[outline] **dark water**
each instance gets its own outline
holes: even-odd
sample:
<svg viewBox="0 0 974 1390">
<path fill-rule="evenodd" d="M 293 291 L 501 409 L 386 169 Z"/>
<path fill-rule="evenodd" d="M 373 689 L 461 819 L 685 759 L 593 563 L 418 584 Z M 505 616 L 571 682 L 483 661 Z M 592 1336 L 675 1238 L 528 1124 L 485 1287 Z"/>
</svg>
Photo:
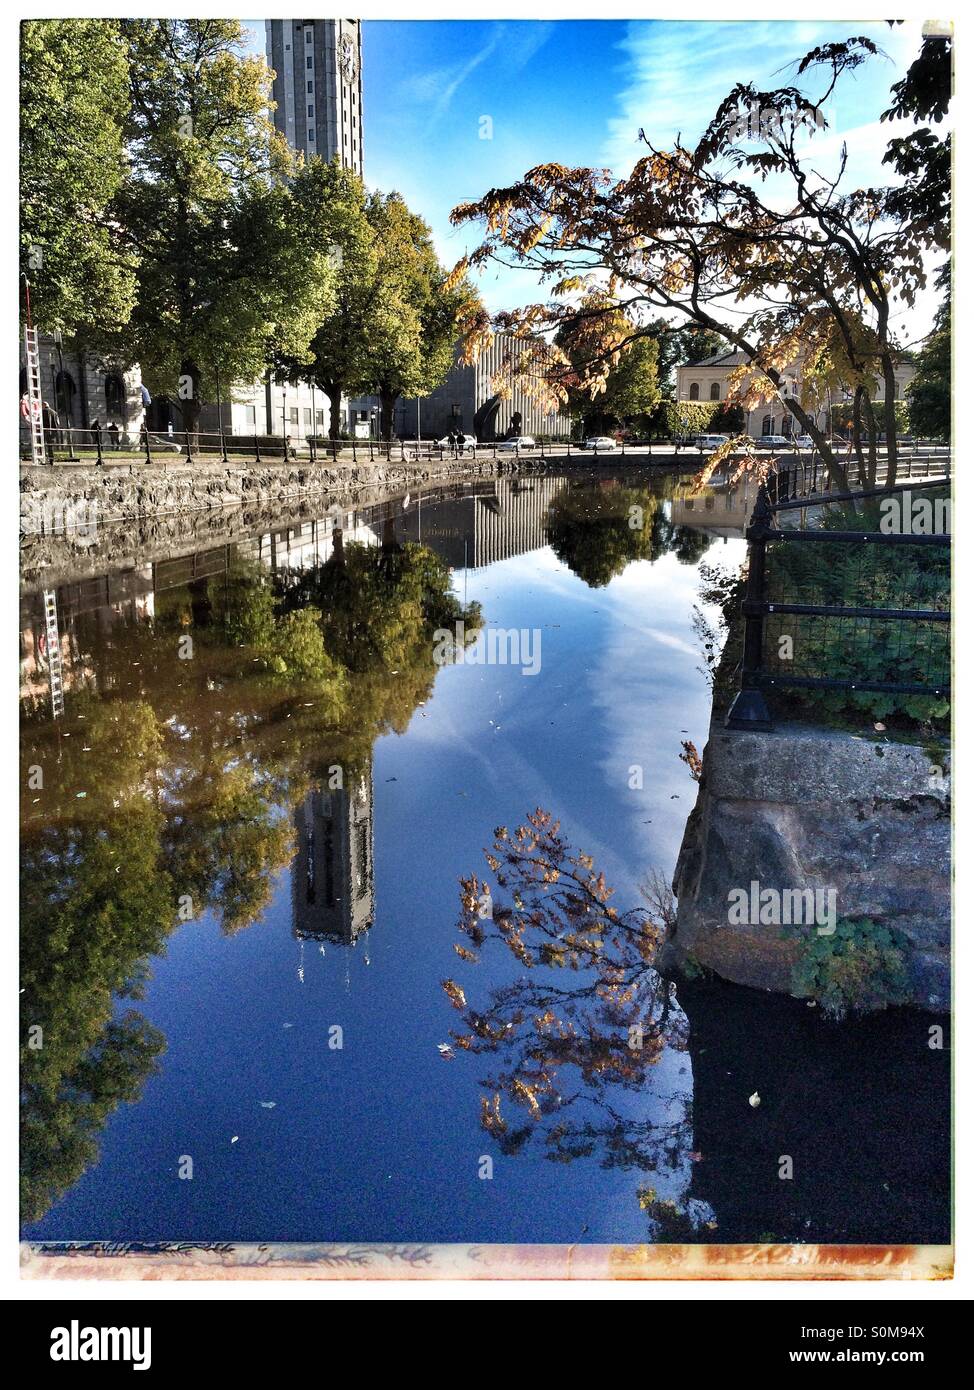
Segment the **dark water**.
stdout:
<svg viewBox="0 0 974 1390">
<path fill-rule="evenodd" d="M 643 958 L 661 914 L 641 887 L 654 870 L 669 879 L 696 788 L 680 755 L 684 739 L 704 747 L 711 702 L 693 621 L 702 564 L 740 565 L 742 507 L 719 493 L 688 506 L 673 478 L 637 482 L 605 473 L 595 479 L 504 480 L 395 500 L 362 513 L 335 513 L 240 544 L 55 587 L 65 709 L 53 719 L 42 591 L 23 597 L 23 953 L 25 1234 L 48 1240 L 640 1241 L 645 1239 L 939 1241 L 947 1239 L 947 1054 L 927 1047 L 930 1019 L 905 1013 L 831 1026 L 801 1004 L 723 986 L 660 982 Z M 520 664 L 434 661 L 438 630 L 518 633 Z M 491 884 L 493 913 L 462 910 L 459 880 L 474 875 Z M 538 807 L 561 824 L 535 821 L 536 838 L 511 838 Z M 499 827 L 508 864 L 483 859 Z M 538 883 L 541 855 L 559 863 L 558 879 Z M 780 1155 L 794 1155 L 795 1180 L 778 1178 Z"/>
</svg>

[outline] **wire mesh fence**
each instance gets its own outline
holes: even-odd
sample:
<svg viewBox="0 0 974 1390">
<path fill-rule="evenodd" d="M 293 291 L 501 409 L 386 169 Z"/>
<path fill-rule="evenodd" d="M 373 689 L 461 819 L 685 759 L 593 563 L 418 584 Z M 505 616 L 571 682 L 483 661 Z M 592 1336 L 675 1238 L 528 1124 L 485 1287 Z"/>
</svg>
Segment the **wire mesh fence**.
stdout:
<svg viewBox="0 0 974 1390">
<path fill-rule="evenodd" d="M 930 479 L 885 490 L 865 489 L 844 494 L 841 503 L 824 498 L 801 507 L 802 525 L 782 527 L 782 514 L 795 509 L 795 502 L 772 503 L 768 489 L 762 486 L 748 532 L 748 570 L 743 608 L 745 627 L 740 690 L 727 717 L 728 727 L 771 728 L 772 720 L 765 696 L 770 690 L 841 691 L 857 697 L 867 693 L 946 700 L 950 690 L 950 567 L 949 500 L 945 483 Z"/>
</svg>

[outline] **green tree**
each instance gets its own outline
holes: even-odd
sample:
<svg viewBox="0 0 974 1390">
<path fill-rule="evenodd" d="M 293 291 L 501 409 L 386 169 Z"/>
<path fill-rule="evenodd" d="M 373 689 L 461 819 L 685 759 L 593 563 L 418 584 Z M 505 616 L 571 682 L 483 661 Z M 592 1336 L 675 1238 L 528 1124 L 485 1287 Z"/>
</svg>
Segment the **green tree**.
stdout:
<svg viewBox="0 0 974 1390">
<path fill-rule="evenodd" d="M 915 435 L 949 440 L 951 432 L 951 336 L 949 327 L 933 332 L 918 355 L 916 374 L 906 389 L 909 424 Z"/>
<path fill-rule="evenodd" d="M 276 352 L 303 355 L 333 291 L 327 222 L 321 213 L 329 192 L 320 161 L 294 165 L 285 142 L 274 130 L 268 115 L 269 77 L 263 58 L 241 56 L 243 29 L 237 20 L 141 20 L 124 20 L 131 95 L 131 118 L 126 132 L 133 170 L 116 197 L 115 210 L 124 240 L 138 256 L 138 301 L 126 339 L 131 358 L 139 361 L 149 385 L 179 401 L 186 430 L 197 431 L 202 402 L 211 398 L 218 370 L 226 382 L 256 380 Z"/>
<path fill-rule="evenodd" d="M 376 331 L 374 295 L 378 260 L 374 234 L 366 213 L 366 193 L 361 179 L 353 171 L 343 168 L 337 159 L 326 164 L 317 159 L 310 162 L 321 182 L 320 217 L 332 250 L 333 286 L 327 312 L 319 316 L 307 353 L 278 352 L 274 368 L 279 379 L 312 381 L 327 397 L 330 403 L 329 436 L 337 441 L 341 427 L 341 396 L 364 390 L 369 378 L 368 346 L 371 334 Z"/>
<path fill-rule="evenodd" d="M 123 133 L 129 109 L 125 55 L 117 21 L 90 19 L 27 20 L 21 27 L 20 83 L 20 270 L 29 283 L 33 321 L 41 328 L 71 333 L 83 325 L 112 330 L 127 321 L 134 301 L 133 258 L 123 259 L 114 243 L 106 213 L 124 175 Z"/>
<path fill-rule="evenodd" d="M 395 402 L 402 396 L 427 395 L 441 383 L 453 364 L 455 346 L 465 325 L 481 306 L 466 278 L 453 282 L 436 256 L 430 228 L 422 218 L 411 212 L 400 194 L 373 195 L 366 211 L 376 243 L 376 277 L 371 298 L 371 316 L 366 329 L 368 340 L 367 387 L 379 396 L 381 407 L 380 429 L 383 439 L 391 438 Z"/>
</svg>

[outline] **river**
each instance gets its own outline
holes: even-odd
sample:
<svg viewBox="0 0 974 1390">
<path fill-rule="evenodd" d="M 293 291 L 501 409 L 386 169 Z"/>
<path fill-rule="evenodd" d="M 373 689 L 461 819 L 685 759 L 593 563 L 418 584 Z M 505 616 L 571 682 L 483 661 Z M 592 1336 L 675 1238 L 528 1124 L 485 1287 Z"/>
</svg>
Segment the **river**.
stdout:
<svg viewBox="0 0 974 1390">
<path fill-rule="evenodd" d="M 204 550 L 25 585 L 22 597 L 24 1237 L 35 1240 L 465 1242 L 809 1241 L 942 1243 L 948 1239 L 948 1053 L 927 1046 L 931 1019 L 901 1010 L 838 1026 L 796 1000 L 757 995 L 715 981 L 663 982 L 637 957 L 665 911 L 645 885 L 670 879 L 696 789 L 683 745 L 705 746 L 711 707 L 699 632 L 701 566 L 740 566 L 748 498 L 718 487 L 695 499 L 675 474 L 627 474 L 607 465 L 585 474 L 547 474 L 428 489 L 359 511 L 338 508 Z M 473 875 L 491 902 L 464 909 L 459 881 Z M 538 882 L 542 856 L 559 859 L 558 876 Z M 572 908 L 573 882 L 591 902 Z"/>
</svg>

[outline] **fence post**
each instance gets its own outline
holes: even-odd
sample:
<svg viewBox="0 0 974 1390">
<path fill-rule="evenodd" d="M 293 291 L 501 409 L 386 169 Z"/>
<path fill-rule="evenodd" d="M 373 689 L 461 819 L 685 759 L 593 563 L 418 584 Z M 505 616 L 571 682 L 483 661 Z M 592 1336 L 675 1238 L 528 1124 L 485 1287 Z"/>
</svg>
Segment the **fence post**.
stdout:
<svg viewBox="0 0 974 1390">
<path fill-rule="evenodd" d="M 101 437 L 101 427 L 97 420 L 93 427 L 95 439 L 96 453 L 96 462 L 100 467 L 103 463 Z"/>
<path fill-rule="evenodd" d="M 186 449 L 186 459 L 188 463 L 192 463 L 193 461 L 191 438 L 190 432 L 187 429 L 184 433 Z"/>
<path fill-rule="evenodd" d="M 740 688 L 725 719 L 725 728 L 771 731 L 773 723 L 760 683 L 760 675 L 763 663 L 764 626 L 764 591 L 766 544 L 773 513 L 767 488 L 763 482 L 759 487 L 754 510 L 746 534 L 748 545 L 748 572 L 742 609 L 745 620 L 744 644 Z"/>
<path fill-rule="evenodd" d="M 143 430 L 144 442 L 145 446 L 146 464 L 151 465 L 152 461 L 150 445 L 150 439 L 148 427 L 144 425 Z"/>
<path fill-rule="evenodd" d="M 261 461 L 261 457 L 259 443 L 259 437 L 255 426 L 254 444 L 255 442 L 255 462 L 259 465 Z"/>
</svg>

